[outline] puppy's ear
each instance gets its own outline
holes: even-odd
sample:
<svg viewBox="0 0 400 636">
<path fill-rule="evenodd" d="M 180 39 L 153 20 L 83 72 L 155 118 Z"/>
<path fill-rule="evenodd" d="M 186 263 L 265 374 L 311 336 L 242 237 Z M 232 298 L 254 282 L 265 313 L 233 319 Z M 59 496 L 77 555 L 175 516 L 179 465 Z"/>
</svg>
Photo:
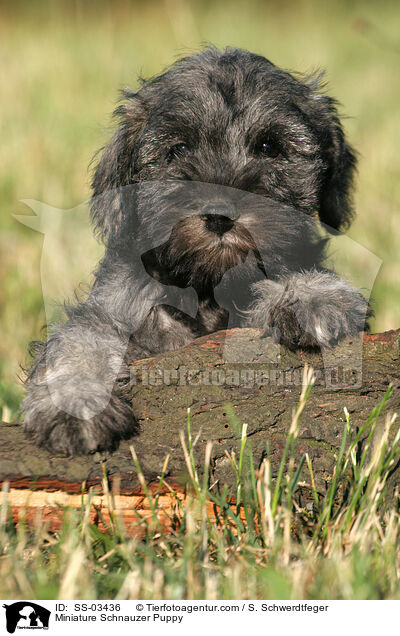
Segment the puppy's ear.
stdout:
<svg viewBox="0 0 400 636">
<path fill-rule="evenodd" d="M 139 94 L 125 89 L 123 96 L 127 101 L 115 110 L 114 115 L 119 121 L 119 127 L 108 144 L 101 150 L 102 154 L 94 172 L 92 183 L 91 216 L 95 231 L 104 242 L 111 232 L 119 227 L 122 217 L 122 205 L 121 188 L 133 182 L 135 171 L 134 163 L 135 143 L 147 120 L 147 109 Z"/>
<path fill-rule="evenodd" d="M 319 215 L 322 222 L 333 229 L 347 228 L 353 219 L 352 195 L 353 182 L 356 166 L 356 156 L 354 151 L 346 141 L 337 111 L 336 100 L 321 94 L 315 96 L 315 103 L 319 111 L 316 120 L 321 128 L 319 129 L 326 169 L 321 186 Z"/>
</svg>

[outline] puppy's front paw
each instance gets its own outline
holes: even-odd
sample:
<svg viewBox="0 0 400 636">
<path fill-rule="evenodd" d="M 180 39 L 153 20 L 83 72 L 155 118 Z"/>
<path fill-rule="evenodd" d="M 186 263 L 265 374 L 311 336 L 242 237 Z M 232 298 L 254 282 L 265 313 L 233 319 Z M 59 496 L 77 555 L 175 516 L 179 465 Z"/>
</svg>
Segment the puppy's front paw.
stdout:
<svg viewBox="0 0 400 636">
<path fill-rule="evenodd" d="M 264 280 L 253 286 L 256 299 L 250 311 L 250 321 L 252 325 L 264 328 L 266 335 L 270 335 L 278 342 L 290 348 L 309 348 L 332 347 L 343 339 L 368 329 L 367 319 L 371 314 L 367 301 L 358 290 L 332 273 L 312 271 L 296 274 L 285 280 L 277 282 Z"/>
<path fill-rule="evenodd" d="M 120 440 L 128 438 L 135 434 L 136 430 L 135 422 L 130 405 L 113 394 L 110 399 L 109 403 L 103 412 L 89 419 L 80 419 L 54 407 L 48 398 L 47 403 L 47 408 L 43 408 L 44 402 L 28 395 L 21 406 L 24 413 L 24 432 L 35 440 L 38 445 L 44 447 L 50 452 L 70 456 L 89 454 L 98 451 L 114 451 Z"/>
</svg>

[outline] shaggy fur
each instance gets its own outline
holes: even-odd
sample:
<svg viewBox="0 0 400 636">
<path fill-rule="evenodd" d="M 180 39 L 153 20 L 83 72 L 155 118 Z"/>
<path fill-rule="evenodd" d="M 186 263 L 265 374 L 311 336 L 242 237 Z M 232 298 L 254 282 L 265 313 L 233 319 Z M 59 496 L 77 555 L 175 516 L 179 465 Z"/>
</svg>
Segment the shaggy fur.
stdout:
<svg viewBox="0 0 400 636">
<path fill-rule="evenodd" d="M 116 111 L 119 127 L 101 157 L 93 178 L 92 216 L 95 229 L 106 244 L 106 253 L 96 272 L 94 285 L 86 301 L 68 309 L 66 324 L 51 329 L 47 343 L 36 343 L 35 359 L 27 381 L 27 394 L 22 406 L 26 432 L 40 444 L 56 452 L 75 454 L 114 449 L 118 442 L 136 432 L 135 418 L 127 401 L 128 362 L 180 347 L 196 337 L 234 324 L 260 327 L 289 348 L 329 346 L 364 329 L 368 310 L 366 301 L 359 291 L 323 267 L 324 242 L 318 236 L 314 217 L 335 229 L 348 227 L 352 217 L 351 189 L 356 157 L 344 137 L 334 100 L 320 92 L 318 80 L 294 77 L 262 57 L 240 50 L 209 50 L 181 60 L 159 76 L 143 83 L 138 93 L 126 89 L 122 105 Z"/>
</svg>

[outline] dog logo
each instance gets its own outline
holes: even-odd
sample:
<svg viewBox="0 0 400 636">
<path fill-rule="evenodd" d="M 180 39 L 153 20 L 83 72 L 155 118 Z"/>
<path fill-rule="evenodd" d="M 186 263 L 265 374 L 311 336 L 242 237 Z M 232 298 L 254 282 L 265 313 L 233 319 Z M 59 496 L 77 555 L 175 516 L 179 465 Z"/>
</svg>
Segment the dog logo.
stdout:
<svg viewBox="0 0 400 636">
<path fill-rule="evenodd" d="M 370 290 L 381 263 L 379 259 L 349 238 L 329 229 L 311 216 L 265 197 L 227 186 L 189 181 L 170 180 L 145 182 L 112 190 L 92 200 L 92 206 L 103 209 L 118 204 L 125 220 L 124 230 L 109 239 L 102 267 L 105 283 L 97 282 L 81 313 L 69 312 L 72 326 L 59 343 L 66 348 L 58 366 L 50 349 L 43 349 L 40 379 L 46 382 L 52 408 L 82 420 L 91 420 L 112 407 L 112 393 L 128 350 L 130 337 L 135 334 L 139 350 L 134 356 L 148 357 L 150 352 L 139 348 L 149 328 L 160 334 L 160 349 L 167 350 L 205 333 L 228 329 L 222 352 L 223 364 L 279 364 L 281 342 L 290 346 L 319 346 L 323 357 L 326 385 L 339 384 L 331 369 L 351 369 L 351 380 L 340 379 L 340 386 L 360 386 L 362 374 L 362 328 L 368 315 L 368 299 L 358 289 Z M 61 210 L 33 200 L 24 200 L 36 216 L 15 216 L 16 220 L 44 234 L 41 262 L 41 280 L 47 324 L 58 323 L 56 312 L 63 298 L 72 298 L 76 284 L 69 263 L 79 259 L 82 251 L 81 233 L 86 243 L 90 237 L 89 209 L 86 203 L 69 210 Z M 342 267 L 326 262 L 324 252 L 328 237 L 335 254 L 341 251 L 347 256 Z M 364 267 L 356 288 L 345 281 L 352 277 L 345 264 L 353 261 L 364 262 Z M 237 327 L 263 328 L 263 337 L 252 339 L 244 348 Z M 340 359 L 330 344 L 352 335 L 352 347 L 341 351 Z M 59 276 L 54 276 L 54 255 L 63 254 L 63 245 L 69 240 L 68 257 L 62 272 L 61 257 L 57 259 Z M 81 364 L 76 367 L 75 348 L 79 347 Z M 84 361 L 84 351 L 96 361 L 96 365 Z M 113 421 L 121 415 L 119 407 L 109 415 Z M 125 421 L 130 432 L 132 418 L 130 410 Z M 54 287 L 54 281 L 67 285 L 65 291 Z M 157 316 L 153 325 L 148 318 L 153 315 Z M 87 394 L 97 395 L 88 403 Z M 116 323 L 123 327 L 115 331 Z"/>
<path fill-rule="evenodd" d="M 49 621 L 51 612 L 47 609 L 35 603 L 31 602 L 20 601 L 9 605 L 5 604 L 2 606 L 5 608 L 6 616 L 6 628 L 8 633 L 13 634 L 16 629 L 48 629 Z"/>
</svg>

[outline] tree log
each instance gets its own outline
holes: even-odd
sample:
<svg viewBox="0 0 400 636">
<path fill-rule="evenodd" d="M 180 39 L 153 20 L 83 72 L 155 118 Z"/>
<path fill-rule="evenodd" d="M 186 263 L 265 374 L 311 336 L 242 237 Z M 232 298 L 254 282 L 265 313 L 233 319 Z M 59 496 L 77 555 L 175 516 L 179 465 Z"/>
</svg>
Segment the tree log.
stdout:
<svg viewBox="0 0 400 636">
<path fill-rule="evenodd" d="M 236 329 L 200 338 L 184 348 L 149 359 L 134 362 L 131 366 L 132 378 L 129 393 L 140 428 L 138 436 L 120 444 L 119 449 L 110 455 L 69 458 L 52 455 L 36 446 L 25 437 L 18 423 L 0 425 L 0 481 L 10 488 L 9 500 L 15 517 L 23 510 L 30 516 L 40 509 L 55 528 L 61 516 L 56 507 L 61 503 L 80 507 L 83 496 L 94 490 L 101 493 L 105 467 L 111 489 L 114 493 L 114 505 L 126 521 L 135 525 L 135 510 L 150 513 L 129 446 L 134 446 L 145 479 L 151 490 L 156 488 L 165 457 L 170 455 L 165 481 L 185 497 L 188 474 L 180 439 L 180 431 L 187 433 L 187 410 L 189 406 L 196 467 L 201 476 L 207 440 L 212 440 L 211 462 L 213 469 L 212 480 L 219 487 L 235 484 L 235 477 L 226 452 L 238 452 L 242 425 L 247 423 L 247 435 L 256 468 L 266 455 L 271 460 L 272 475 L 277 473 L 294 409 L 297 405 L 301 389 L 302 369 L 307 362 L 316 372 L 316 381 L 302 416 L 295 451 L 295 462 L 307 452 L 312 462 L 317 490 L 323 495 L 327 487 L 342 438 L 345 423 L 344 406 L 349 411 L 352 424 L 359 427 L 366 422 L 373 408 L 379 404 L 391 383 L 395 390 L 379 417 L 382 424 L 387 414 L 400 411 L 399 373 L 400 330 L 365 336 L 363 341 L 351 340 L 343 343 L 324 356 L 317 352 L 292 352 L 282 348 L 277 352 L 257 329 Z M 159 503 L 163 523 L 169 523 L 173 505 L 172 498 L 165 489 Z M 107 496 L 97 493 L 92 509 L 93 519 L 107 511 Z M 399 471 L 396 466 L 391 477 L 392 489 L 400 483 Z M 302 492 L 306 500 L 312 496 Z"/>
</svg>

